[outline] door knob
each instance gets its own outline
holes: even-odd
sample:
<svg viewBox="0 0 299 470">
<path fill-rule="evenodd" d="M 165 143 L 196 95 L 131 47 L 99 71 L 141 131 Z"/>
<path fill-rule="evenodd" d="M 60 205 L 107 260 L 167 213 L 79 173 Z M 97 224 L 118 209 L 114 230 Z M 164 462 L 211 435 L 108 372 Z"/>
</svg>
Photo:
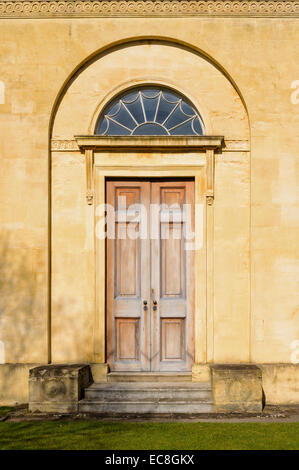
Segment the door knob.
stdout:
<svg viewBox="0 0 299 470">
<path fill-rule="evenodd" d="M 157 306 L 157 302 L 155 299 L 153 302 L 153 310 L 156 311 L 158 307 Z"/>
<path fill-rule="evenodd" d="M 146 310 L 148 309 L 147 305 L 147 301 L 145 299 L 143 302 L 143 309 Z"/>
</svg>

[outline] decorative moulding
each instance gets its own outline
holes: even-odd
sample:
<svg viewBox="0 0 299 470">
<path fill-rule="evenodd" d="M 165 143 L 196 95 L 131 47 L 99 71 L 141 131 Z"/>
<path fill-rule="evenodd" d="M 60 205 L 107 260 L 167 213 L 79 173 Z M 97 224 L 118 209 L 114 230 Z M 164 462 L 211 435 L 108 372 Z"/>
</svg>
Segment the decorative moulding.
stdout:
<svg viewBox="0 0 299 470">
<path fill-rule="evenodd" d="M 91 1 L 86 0 L 80 1 L 75 0 L 55 1 L 50 0 L 42 1 L 26 0 L 28 1 L 16 1 L 2 0 L 0 3 L 0 18 L 40 18 L 69 17 L 182 17 L 190 16 L 233 17 L 299 17 L 299 0 L 293 0 L 286 1 L 282 0 L 177 0 L 113 0 Z"/>
<path fill-rule="evenodd" d="M 60 152 L 79 151 L 79 148 L 77 143 L 76 140 L 60 140 L 52 139 L 51 144 L 51 150 Z"/>
<path fill-rule="evenodd" d="M 209 206 L 213 205 L 214 195 L 214 175 L 215 161 L 214 152 L 222 148 L 224 144 L 224 136 L 190 136 L 186 137 L 172 136 L 157 136 L 153 137 L 145 136 L 111 136 L 84 135 L 80 136 L 75 136 L 80 151 L 85 153 L 86 167 L 86 198 L 89 205 L 93 204 L 94 195 L 93 186 L 93 170 L 94 164 L 93 151 L 101 152 L 109 150 L 124 149 L 127 151 L 136 151 L 136 149 L 155 151 L 156 150 L 183 150 L 188 151 L 192 150 L 205 151 L 206 155 L 207 187 L 207 203 Z"/>
<path fill-rule="evenodd" d="M 77 141 L 75 139 L 71 140 L 65 140 L 53 139 L 51 142 L 51 150 L 55 152 L 76 152 L 80 151 Z M 229 140 L 225 139 L 224 144 L 221 151 L 224 152 L 249 152 L 249 140 Z"/>
</svg>

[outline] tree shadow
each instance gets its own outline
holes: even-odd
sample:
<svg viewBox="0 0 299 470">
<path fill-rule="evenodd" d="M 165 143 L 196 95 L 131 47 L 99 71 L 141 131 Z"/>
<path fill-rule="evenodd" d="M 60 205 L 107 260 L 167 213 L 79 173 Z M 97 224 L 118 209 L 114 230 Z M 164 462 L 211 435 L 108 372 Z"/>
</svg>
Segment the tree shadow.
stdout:
<svg viewBox="0 0 299 470">
<path fill-rule="evenodd" d="M 47 319 L 45 305 L 44 276 L 40 268 L 42 264 L 42 250 L 33 250 L 22 246 L 19 240 L 13 240 L 9 233 L 1 229 L 0 234 L 0 332 L 1 350 L 0 365 L 1 369 L 0 380 L 0 397 L 10 396 L 16 388 L 24 386 L 16 380 L 26 373 L 28 366 L 24 366 L 23 372 L 17 367 L 18 363 L 26 364 L 38 362 L 39 358 L 46 356 L 47 344 Z"/>
</svg>

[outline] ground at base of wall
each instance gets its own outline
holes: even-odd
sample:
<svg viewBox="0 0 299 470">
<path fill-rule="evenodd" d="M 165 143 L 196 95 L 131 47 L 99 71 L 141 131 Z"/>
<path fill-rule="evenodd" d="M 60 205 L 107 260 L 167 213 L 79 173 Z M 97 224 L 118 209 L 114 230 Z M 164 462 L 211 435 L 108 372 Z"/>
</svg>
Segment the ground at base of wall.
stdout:
<svg viewBox="0 0 299 470">
<path fill-rule="evenodd" d="M 57 421 L 84 421 L 129 422 L 143 422 L 147 421 L 152 422 L 230 422 L 261 422 L 265 423 L 278 422 L 299 422 L 299 406 L 266 406 L 261 413 L 212 413 L 190 414 L 186 415 L 182 414 L 172 414 L 156 415 L 152 414 L 148 415 L 126 414 L 112 414 L 108 416 L 94 413 L 75 413 L 71 414 L 45 413 L 29 413 L 27 405 L 19 405 L 16 407 L 0 407 L 0 421 L 17 422 Z"/>
</svg>

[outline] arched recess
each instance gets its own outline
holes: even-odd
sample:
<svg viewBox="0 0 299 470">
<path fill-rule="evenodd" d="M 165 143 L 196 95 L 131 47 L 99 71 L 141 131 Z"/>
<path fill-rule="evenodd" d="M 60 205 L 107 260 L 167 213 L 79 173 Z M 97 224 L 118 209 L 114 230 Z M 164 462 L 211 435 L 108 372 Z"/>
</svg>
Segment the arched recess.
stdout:
<svg viewBox="0 0 299 470">
<path fill-rule="evenodd" d="M 247 361 L 249 352 L 249 309 L 249 274 L 248 270 L 249 216 L 250 207 L 249 202 L 249 123 L 245 104 L 237 87 L 223 68 L 209 57 L 189 46 L 162 39 L 145 39 L 116 45 L 91 57 L 74 72 L 59 94 L 54 107 L 50 127 L 51 150 L 52 232 L 51 246 L 52 258 L 52 360 L 57 362 L 86 361 L 97 361 L 98 354 L 94 339 L 97 327 L 94 322 L 95 297 L 94 270 L 94 207 L 86 204 L 85 196 L 86 185 L 84 156 L 80 153 L 74 135 L 92 134 L 97 117 L 114 95 L 133 86 L 158 84 L 179 91 L 194 104 L 202 117 L 207 134 L 225 136 L 225 147 L 222 153 L 216 156 L 214 227 L 209 235 L 212 241 L 214 258 L 211 262 L 208 274 L 213 291 L 206 294 L 210 297 L 211 312 L 207 312 L 206 352 L 201 360 L 224 362 Z M 221 326 L 226 317 L 231 319 L 230 332 L 224 335 Z M 224 276 L 223 266 L 233 265 L 229 275 Z M 234 223 L 237 210 L 239 224 Z M 232 282 L 235 287 L 233 294 L 230 287 Z M 68 330 L 68 341 L 63 340 Z M 244 262 L 239 263 L 240 255 Z"/>
<path fill-rule="evenodd" d="M 232 76 L 215 57 L 210 56 L 207 52 L 199 48 L 193 44 L 187 43 L 177 38 L 165 36 L 152 36 L 144 36 L 127 38 L 108 44 L 101 49 L 96 51 L 82 61 L 77 66 L 69 75 L 65 80 L 58 92 L 52 108 L 49 124 L 49 138 L 51 141 L 54 120 L 61 101 L 64 95 L 78 74 L 79 74 L 94 61 L 99 59 L 107 54 L 111 53 L 116 49 L 125 48 L 136 43 L 142 43 L 149 44 L 153 43 L 158 44 L 166 44 L 178 48 L 182 48 L 192 54 L 198 55 L 208 61 L 223 74 L 232 85 L 238 94 L 248 115 L 246 103 L 241 91 Z"/>
</svg>

